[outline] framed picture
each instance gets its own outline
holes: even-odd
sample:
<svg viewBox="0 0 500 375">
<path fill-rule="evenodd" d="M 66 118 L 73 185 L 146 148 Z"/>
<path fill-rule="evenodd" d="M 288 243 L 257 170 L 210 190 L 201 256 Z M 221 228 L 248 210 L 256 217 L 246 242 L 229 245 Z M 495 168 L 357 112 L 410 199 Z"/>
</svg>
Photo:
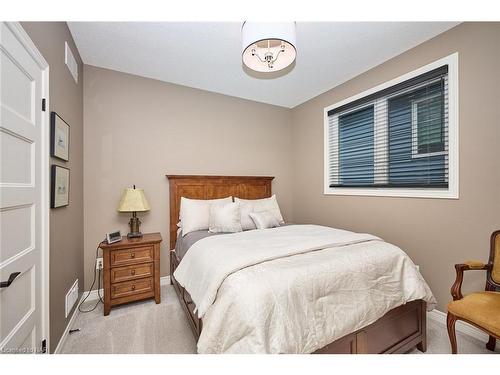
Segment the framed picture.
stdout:
<svg viewBox="0 0 500 375">
<path fill-rule="evenodd" d="M 70 126 L 55 112 L 51 112 L 51 156 L 58 158 L 65 161 L 69 161 L 69 146 Z"/>
<path fill-rule="evenodd" d="M 70 176 L 70 169 L 56 165 L 51 165 L 51 208 L 56 208 L 65 206 L 69 205 L 69 198 Z"/>
</svg>

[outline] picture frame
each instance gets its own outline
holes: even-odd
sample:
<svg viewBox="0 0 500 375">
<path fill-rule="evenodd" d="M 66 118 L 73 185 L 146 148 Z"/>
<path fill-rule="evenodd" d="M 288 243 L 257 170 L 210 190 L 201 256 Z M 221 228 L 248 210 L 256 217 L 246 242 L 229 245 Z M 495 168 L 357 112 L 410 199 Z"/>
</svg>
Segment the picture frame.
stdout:
<svg viewBox="0 0 500 375">
<path fill-rule="evenodd" d="M 51 208 L 57 208 L 67 206 L 69 205 L 70 174 L 70 169 L 68 168 L 57 165 L 51 165 Z"/>
<path fill-rule="evenodd" d="M 61 117 L 55 112 L 51 112 L 51 137 L 50 148 L 51 156 L 65 161 L 69 161 L 69 154 L 70 132 L 70 127 L 68 123 Z"/>
</svg>

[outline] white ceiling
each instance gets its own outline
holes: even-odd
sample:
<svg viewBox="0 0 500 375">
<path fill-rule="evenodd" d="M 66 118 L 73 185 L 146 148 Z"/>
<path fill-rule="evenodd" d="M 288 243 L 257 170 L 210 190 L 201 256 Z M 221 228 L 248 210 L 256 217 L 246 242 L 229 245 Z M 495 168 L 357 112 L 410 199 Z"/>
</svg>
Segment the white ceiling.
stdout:
<svg viewBox="0 0 500 375">
<path fill-rule="evenodd" d="M 292 108 L 443 32 L 457 24 L 449 22 L 321 22 L 297 22 L 297 56 L 296 65 L 288 74 L 272 79 L 264 79 L 246 72 L 242 67 L 240 37 L 241 23 L 217 22 L 166 22 L 162 23 L 140 22 L 69 22 L 68 24 L 84 63 L 191 87 L 266 103 Z"/>
</svg>

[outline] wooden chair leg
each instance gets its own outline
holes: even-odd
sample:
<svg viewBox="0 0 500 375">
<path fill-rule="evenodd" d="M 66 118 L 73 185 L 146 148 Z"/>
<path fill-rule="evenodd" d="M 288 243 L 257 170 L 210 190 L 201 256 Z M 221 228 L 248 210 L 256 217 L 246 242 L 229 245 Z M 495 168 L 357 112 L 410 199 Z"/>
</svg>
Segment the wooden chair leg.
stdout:
<svg viewBox="0 0 500 375">
<path fill-rule="evenodd" d="M 452 354 L 457 354 L 457 344 L 455 328 L 455 324 L 457 320 L 457 318 L 452 314 L 448 312 L 447 317 L 447 328 L 449 336 Z"/>
<path fill-rule="evenodd" d="M 493 336 L 489 336 L 489 340 L 487 344 L 486 343 L 486 348 L 491 351 L 493 351 L 495 350 L 496 342 L 496 338 Z"/>
</svg>

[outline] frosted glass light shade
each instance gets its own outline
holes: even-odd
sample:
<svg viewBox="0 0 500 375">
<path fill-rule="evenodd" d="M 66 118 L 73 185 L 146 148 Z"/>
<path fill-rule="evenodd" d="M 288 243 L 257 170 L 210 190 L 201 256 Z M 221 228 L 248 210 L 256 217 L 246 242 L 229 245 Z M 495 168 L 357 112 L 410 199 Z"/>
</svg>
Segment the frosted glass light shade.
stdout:
<svg viewBox="0 0 500 375">
<path fill-rule="evenodd" d="M 124 191 L 119 204 L 118 209 L 119 212 L 132 212 L 149 211 L 150 207 L 148 202 L 145 196 L 143 189 L 126 188 Z"/>
<path fill-rule="evenodd" d="M 295 61 L 296 57 L 296 29 L 295 22 L 281 22 L 277 23 L 265 22 L 245 22 L 242 27 L 242 59 L 244 64 L 249 68 L 258 72 L 273 72 L 281 70 L 287 67 Z"/>
</svg>

